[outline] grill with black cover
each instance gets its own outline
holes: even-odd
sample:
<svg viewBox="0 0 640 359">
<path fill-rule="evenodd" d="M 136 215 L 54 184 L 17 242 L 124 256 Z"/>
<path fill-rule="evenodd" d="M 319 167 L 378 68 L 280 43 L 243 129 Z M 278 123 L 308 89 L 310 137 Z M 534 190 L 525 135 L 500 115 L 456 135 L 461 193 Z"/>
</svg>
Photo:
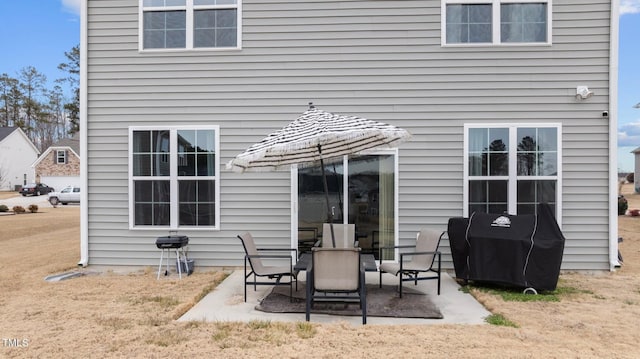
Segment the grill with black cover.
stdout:
<svg viewBox="0 0 640 359">
<path fill-rule="evenodd" d="M 540 204 L 538 215 L 517 215 L 474 213 L 468 218 L 457 217 L 449 219 L 448 232 L 456 277 L 460 279 L 499 284 L 539 290 L 556 290 L 563 253 L 565 239 L 548 204 Z"/>
</svg>

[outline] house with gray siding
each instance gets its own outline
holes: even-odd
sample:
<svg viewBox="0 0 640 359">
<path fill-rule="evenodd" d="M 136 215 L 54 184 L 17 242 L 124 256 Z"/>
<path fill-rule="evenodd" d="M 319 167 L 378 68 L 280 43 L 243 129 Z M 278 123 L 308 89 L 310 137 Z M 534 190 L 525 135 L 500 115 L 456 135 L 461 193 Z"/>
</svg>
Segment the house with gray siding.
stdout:
<svg viewBox="0 0 640 359">
<path fill-rule="evenodd" d="M 318 166 L 257 173 L 234 173 L 224 165 L 238 153 L 303 114 L 309 102 L 326 111 L 372 119 L 402 127 L 412 134 L 411 140 L 393 148 L 342 158 L 328 166 L 333 212 L 340 223 L 355 223 L 362 248 L 376 253 L 379 245 L 410 243 L 421 227 L 446 230 L 448 219 L 477 211 L 519 214 L 535 213 L 540 203 L 550 203 L 566 238 L 562 270 L 611 271 L 617 263 L 616 89 L 617 85 L 618 2 L 607 0 L 471 1 L 457 0 L 85 0 L 82 12 L 81 75 L 81 146 L 83 193 L 80 265 L 137 266 L 157 265 L 156 238 L 173 232 L 189 236 L 189 254 L 199 267 L 242 266 L 244 251 L 236 235 L 250 230 L 259 246 L 302 247 L 319 236 L 325 216 Z M 453 268 L 447 240 L 441 246 L 446 267 Z"/>
</svg>

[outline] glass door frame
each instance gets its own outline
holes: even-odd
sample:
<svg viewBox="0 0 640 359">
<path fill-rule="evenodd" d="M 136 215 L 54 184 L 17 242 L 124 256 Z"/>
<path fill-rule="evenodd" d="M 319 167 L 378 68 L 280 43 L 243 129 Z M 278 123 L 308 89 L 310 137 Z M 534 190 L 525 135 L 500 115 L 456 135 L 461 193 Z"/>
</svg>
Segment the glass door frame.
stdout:
<svg viewBox="0 0 640 359">
<path fill-rule="evenodd" d="M 394 209 L 394 226 L 393 230 L 394 246 L 397 246 L 399 241 L 399 175 L 398 152 L 397 148 L 377 150 L 364 151 L 356 155 L 392 155 L 394 159 L 394 197 L 393 201 Z M 297 165 L 292 165 L 290 173 L 291 191 L 291 244 L 291 248 L 298 248 L 298 211 L 299 207 L 298 196 L 298 169 Z M 349 191 L 344 190 L 342 196 L 343 209 L 344 213 L 343 217 L 343 221 L 348 221 L 349 215 Z M 343 156 L 342 163 L 344 171 L 347 175 L 343 176 L 343 188 L 348 188 L 349 174 L 349 169 L 348 164 L 349 156 Z M 397 249 L 394 253 L 394 261 L 397 257 Z"/>
</svg>

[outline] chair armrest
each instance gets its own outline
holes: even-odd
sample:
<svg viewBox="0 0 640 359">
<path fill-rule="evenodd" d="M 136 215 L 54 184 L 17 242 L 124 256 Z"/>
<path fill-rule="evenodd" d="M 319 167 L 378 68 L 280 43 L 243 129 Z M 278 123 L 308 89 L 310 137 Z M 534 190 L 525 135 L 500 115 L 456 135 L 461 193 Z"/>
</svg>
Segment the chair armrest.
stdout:
<svg viewBox="0 0 640 359">
<path fill-rule="evenodd" d="M 379 258 L 382 258 L 382 253 L 384 250 L 397 249 L 410 248 L 414 248 L 417 246 L 415 245 L 399 245 L 395 246 L 391 246 L 379 247 Z"/>
<path fill-rule="evenodd" d="M 282 248 L 261 248 L 256 250 L 259 252 L 261 251 L 265 251 L 278 252 L 276 251 L 285 252 L 295 252 L 295 257 L 298 258 L 298 249 L 294 248 L 290 248 L 286 249 Z"/>
<path fill-rule="evenodd" d="M 293 258 L 289 255 L 280 255 L 262 254 L 258 254 L 254 255 L 245 255 L 246 258 L 279 258 L 283 259 L 288 258 Z"/>
<path fill-rule="evenodd" d="M 434 254 L 435 255 L 439 255 L 442 253 L 439 251 L 424 251 L 422 252 L 410 252 L 400 253 L 400 261 L 402 261 L 403 257 L 407 256 L 422 255 Z"/>
<path fill-rule="evenodd" d="M 417 246 L 415 245 L 398 245 L 396 246 L 391 246 L 379 247 L 379 249 L 388 249 L 405 248 L 414 248 Z"/>
<path fill-rule="evenodd" d="M 289 255 L 283 255 L 263 254 L 257 254 L 255 255 L 245 255 L 245 266 L 246 264 L 246 260 L 250 260 L 252 258 L 259 258 L 264 259 L 262 258 L 275 259 L 288 259 L 289 261 L 289 265 L 293 271 L 293 258 Z"/>
</svg>

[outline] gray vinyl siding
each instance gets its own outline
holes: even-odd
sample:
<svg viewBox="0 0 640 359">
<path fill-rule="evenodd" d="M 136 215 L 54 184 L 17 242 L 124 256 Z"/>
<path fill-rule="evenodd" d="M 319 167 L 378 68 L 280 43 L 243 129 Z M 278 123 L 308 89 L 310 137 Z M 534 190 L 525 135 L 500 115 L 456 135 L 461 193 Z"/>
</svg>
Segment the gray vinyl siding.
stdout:
<svg viewBox="0 0 640 359">
<path fill-rule="evenodd" d="M 251 144 L 297 117 L 312 100 L 320 109 L 380 120 L 408 129 L 414 137 L 399 148 L 399 225 L 401 241 L 409 241 L 422 226 L 445 230 L 448 218 L 462 215 L 463 192 L 463 126 L 467 123 L 562 123 L 563 158 L 562 223 L 567 239 L 562 269 L 608 270 L 608 198 L 608 121 L 600 115 L 609 108 L 609 0 L 553 0 L 552 46 L 511 46 L 441 47 L 440 0 L 337 1 L 247 0 L 243 2 L 242 50 L 232 51 L 190 51 L 138 52 L 138 0 L 88 0 L 88 157 L 89 265 L 157 265 L 159 253 L 154 244 L 156 236 L 168 234 L 164 231 L 128 229 L 128 125 L 220 125 L 221 166 Z M 247 230 L 253 233 L 259 245 L 289 246 L 291 216 L 289 171 L 236 174 L 221 168 L 220 231 L 180 231 L 190 237 L 190 254 L 199 266 L 241 266 L 243 251 L 235 235 Z M 596 96 L 580 103 L 574 99 L 576 85 L 588 85 Z M 448 244 L 442 243 L 447 267 L 451 267 Z"/>
</svg>

